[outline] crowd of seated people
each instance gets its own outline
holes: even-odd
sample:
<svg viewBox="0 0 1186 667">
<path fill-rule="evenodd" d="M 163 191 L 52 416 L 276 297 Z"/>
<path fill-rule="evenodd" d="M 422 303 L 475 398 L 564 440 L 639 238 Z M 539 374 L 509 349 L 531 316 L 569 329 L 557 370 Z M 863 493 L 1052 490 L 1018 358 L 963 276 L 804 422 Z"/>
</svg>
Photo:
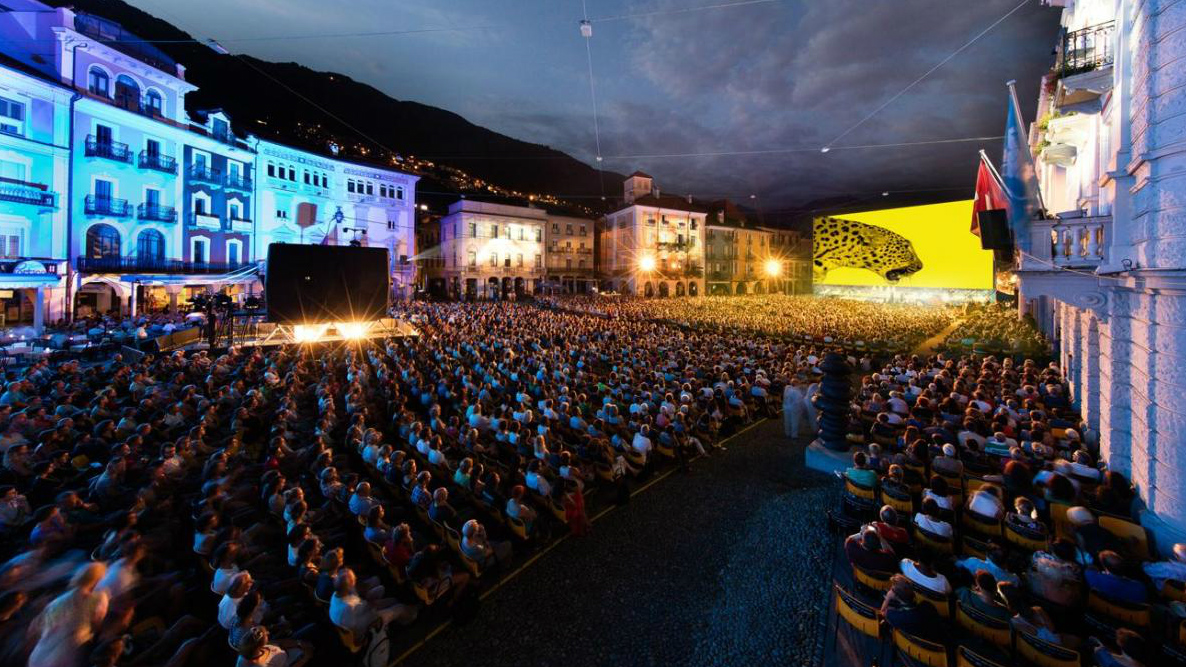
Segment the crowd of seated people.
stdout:
<svg viewBox="0 0 1186 667">
<path fill-rule="evenodd" d="M 600 487 L 616 491 L 668 459 L 684 465 L 748 422 L 777 414 L 783 384 L 810 369 L 812 351 L 756 336 L 698 332 L 627 317 L 607 319 L 513 303 L 461 304 L 411 303 L 399 315 L 414 321 L 420 336 L 341 347 L 292 347 L 151 355 L 135 361 L 117 355 L 98 363 L 39 363 L 5 377 L 0 406 L 0 665 L 297 665 L 364 651 L 386 632 L 471 605 L 474 592 L 546 538 L 590 532 L 584 503 Z"/>
<path fill-rule="evenodd" d="M 971 308 L 964 315 L 961 322 L 944 340 L 944 346 L 950 350 L 970 350 L 1027 355 L 1032 356 L 1045 354 L 1050 344 L 1031 318 L 1018 319 L 1015 307 L 1001 303 Z"/>
<path fill-rule="evenodd" d="M 621 296 L 580 297 L 572 296 L 541 299 L 555 307 L 612 316 L 671 322 L 703 330 L 757 334 L 774 338 L 807 336 L 850 347 L 859 342 L 867 345 L 880 344 L 892 350 L 910 350 L 951 323 L 958 309 L 926 305 L 876 303 L 853 300 L 770 294 L 720 297 L 712 296 L 652 299 Z"/>
<path fill-rule="evenodd" d="M 1097 463 L 1093 434 L 1083 428 L 1068 399 L 1066 382 L 1057 366 L 984 357 L 897 357 L 879 372 L 865 377 L 854 410 L 852 441 L 863 442 L 843 475 L 845 490 L 837 524 L 848 528 L 841 571 L 851 566 L 852 585 L 835 584 L 840 621 L 881 640 L 923 664 L 1008 664 L 1125 666 L 1152 665 L 1185 655 L 1186 625 L 1186 544 L 1175 545 L 1170 555 L 1160 555 L 1139 520 L 1140 501 L 1126 477 Z"/>
</svg>

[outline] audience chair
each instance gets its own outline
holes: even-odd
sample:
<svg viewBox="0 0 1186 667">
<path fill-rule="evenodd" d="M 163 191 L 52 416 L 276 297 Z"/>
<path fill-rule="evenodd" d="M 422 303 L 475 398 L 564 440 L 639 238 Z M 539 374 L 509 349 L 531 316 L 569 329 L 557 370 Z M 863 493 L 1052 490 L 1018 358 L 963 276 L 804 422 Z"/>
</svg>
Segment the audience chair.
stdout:
<svg viewBox="0 0 1186 667">
<path fill-rule="evenodd" d="M 1141 525 L 1121 518 L 1105 515 L 1101 515 L 1098 520 L 1100 527 L 1111 534 L 1124 544 L 1129 556 L 1142 561 L 1152 560 L 1150 540 L 1146 529 Z"/>
<path fill-rule="evenodd" d="M 928 667 L 949 667 L 949 661 L 947 651 L 945 646 L 907 634 L 895 628 L 892 632 L 893 643 L 898 652 L 908 659 L 908 664 L 924 665 Z"/>
<path fill-rule="evenodd" d="M 1150 627 L 1152 619 L 1151 606 L 1143 603 L 1137 604 L 1113 600 L 1093 590 L 1088 590 L 1087 606 L 1089 610 L 1098 613 L 1119 624 L 1138 629 L 1146 629 Z"/>
<path fill-rule="evenodd" d="M 890 580 L 894 573 L 882 572 L 863 568 L 855 564 L 852 564 L 853 576 L 855 583 L 873 591 L 884 592 L 890 590 Z"/>
<path fill-rule="evenodd" d="M 1024 662 L 1037 667 L 1081 667 L 1081 656 L 1077 651 L 1043 640 L 1031 634 L 1023 632 L 1017 632 L 1015 645 L 1017 654 Z"/>
<path fill-rule="evenodd" d="M 962 512 L 961 522 L 962 527 L 977 534 L 994 538 L 1000 538 L 1002 534 L 1001 520 L 990 519 L 971 511 L 966 510 Z"/>
<path fill-rule="evenodd" d="M 939 535 L 926 530 L 912 523 L 912 525 L 915 541 L 919 547 L 930 552 L 942 555 L 950 555 L 954 553 L 953 543 L 951 538 Z"/>
<path fill-rule="evenodd" d="M 1003 521 L 1003 534 L 1006 541 L 1015 546 L 1023 550 L 1031 552 L 1041 551 L 1047 548 L 1047 540 L 1045 534 L 1029 531 L 1014 525 L 1007 521 Z"/>
<path fill-rule="evenodd" d="M 970 634 L 1006 650 L 1010 650 L 1012 646 L 1012 632 L 1010 623 L 994 618 L 975 608 L 956 601 L 956 620 L 958 625 Z"/>
<path fill-rule="evenodd" d="M 956 649 L 956 667 L 1008 667 L 1005 663 L 998 662 L 982 655 L 972 650 L 965 646 L 961 645 Z"/>
<path fill-rule="evenodd" d="M 916 597 L 922 602 L 930 605 L 935 609 L 939 616 L 945 619 L 950 619 L 952 616 L 952 600 L 950 596 L 937 593 L 912 581 L 911 584 L 914 590 Z"/>
</svg>

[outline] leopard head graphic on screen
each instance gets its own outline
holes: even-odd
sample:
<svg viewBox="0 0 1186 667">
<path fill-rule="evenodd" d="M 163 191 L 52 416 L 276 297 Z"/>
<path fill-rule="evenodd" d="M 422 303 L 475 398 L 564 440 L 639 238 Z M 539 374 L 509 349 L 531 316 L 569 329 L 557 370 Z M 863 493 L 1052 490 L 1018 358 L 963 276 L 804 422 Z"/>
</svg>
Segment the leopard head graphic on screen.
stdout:
<svg viewBox="0 0 1186 667">
<path fill-rule="evenodd" d="M 838 268 L 867 269 L 879 275 L 889 282 L 894 283 L 921 270 L 923 266 L 910 240 L 883 227 L 837 218 L 817 218 L 814 224 L 814 252 L 813 263 L 814 281 L 822 282 L 830 270 Z"/>
</svg>

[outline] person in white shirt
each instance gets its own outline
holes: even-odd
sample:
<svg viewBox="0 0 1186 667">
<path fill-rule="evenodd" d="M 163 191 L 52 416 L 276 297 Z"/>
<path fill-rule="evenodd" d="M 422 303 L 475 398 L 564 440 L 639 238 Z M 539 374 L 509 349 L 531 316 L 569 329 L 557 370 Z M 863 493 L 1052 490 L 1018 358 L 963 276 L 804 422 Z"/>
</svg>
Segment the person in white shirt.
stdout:
<svg viewBox="0 0 1186 667">
<path fill-rule="evenodd" d="M 1170 560 L 1145 563 L 1142 568 L 1152 582 L 1154 589 L 1160 591 L 1167 580 L 1181 581 L 1186 582 L 1186 543 L 1178 543 L 1173 546 L 1173 556 Z"/>
<path fill-rule="evenodd" d="M 975 492 L 969 499 L 967 509 L 977 515 L 989 520 L 1000 520 L 1005 511 L 1003 503 L 1000 497 L 1000 489 L 994 485 L 984 485 Z"/>
<path fill-rule="evenodd" d="M 244 571 L 236 575 L 218 605 L 217 618 L 219 625 L 228 631 L 236 621 L 236 616 L 238 604 L 251 588 L 254 582 L 249 573 Z M 252 624 L 258 624 L 267 613 L 268 607 L 266 602 L 261 601 L 255 613 L 255 617 L 251 619 Z"/>
<path fill-rule="evenodd" d="M 940 511 L 938 506 L 934 499 L 928 498 L 922 502 L 922 512 L 916 513 L 913 520 L 916 526 L 930 533 L 943 537 L 951 537 L 953 533 L 951 524 L 941 519 Z"/>
<path fill-rule="evenodd" d="M 803 394 L 799 387 L 799 380 L 792 378 L 784 389 L 782 398 L 784 423 L 784 437 L 795 439 L 798 438 L 803 415 Z"/>
<path fill-rule="evenodd" d="M 941 595 L 949 595 L 952 591 L 950 584 L 945 576 L 936 572 L 928 562 L 908 559 L 902 559 L 900 565 L 901 573 L 913 582 L 926 589 Z"/>
<path fill-rule="evenodd" d="M 330 620 L 338 627 L 352 633 L 356 641 L 362 641 L 372 623 L 379 621 L 385 625 L 394 622 L 406 625 L 414 621 L 418 614 L 417 607 L 402 604 L 393 599 L 384 598 L 371 601 L 365 600 L 355 590 L 356 578 L 351 568 L 341 568 L 335 579 L 335 592 L 330 602 L 329 611 Z"/>
<path fill-rule="evenodd" d="M 891 412 L 900 415 L 905 415 L 909 413 L 909 406 L 903 397 L 902 393 L 898 391 L 892 391 L 890 394 L 890 398 L 887 403 Z"/>
<path fill-rule="evenodd" d="M 236 667 L 300 667 L 308 662 L 312 655 L 311 647 L 302 642 L 291 640 L 277 644 L 269 643 L 269 635 L 266 627 L 258 625 L 249 629 L 241 641 Z"/>
<path fill-rule="evenodd" d="M 632 443 L 632 448 L 644 457 L 644 461 L 647 459 L 652 448 L 652 443 L 649 437 L 651 428 L 647 425 L 643 425 L 639 432 L 635 434 Z"/>
</svg>

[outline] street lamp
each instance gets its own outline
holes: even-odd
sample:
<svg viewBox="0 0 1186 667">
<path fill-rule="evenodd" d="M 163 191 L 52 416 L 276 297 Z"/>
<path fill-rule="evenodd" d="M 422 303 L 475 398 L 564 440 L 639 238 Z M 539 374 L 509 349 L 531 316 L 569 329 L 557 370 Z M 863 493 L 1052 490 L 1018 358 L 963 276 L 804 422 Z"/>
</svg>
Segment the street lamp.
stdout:
<svg viewBox="0 0 1186 667">
<path fill-rule="evenodd" d="M 639 270 L 645 273 L 652 273 L 656 268 L 656 261 L 654 257 L 649 255 L 640 257 L 638 265 Z"/>
<path fill-rule="evenodd" d="M 764 268 L 767 276 L 771 278 L 775 278 L 779 277 L 782 271 L 781 262 L 773 258 L 771 258 L 766 260 Z"/>
</svg>

